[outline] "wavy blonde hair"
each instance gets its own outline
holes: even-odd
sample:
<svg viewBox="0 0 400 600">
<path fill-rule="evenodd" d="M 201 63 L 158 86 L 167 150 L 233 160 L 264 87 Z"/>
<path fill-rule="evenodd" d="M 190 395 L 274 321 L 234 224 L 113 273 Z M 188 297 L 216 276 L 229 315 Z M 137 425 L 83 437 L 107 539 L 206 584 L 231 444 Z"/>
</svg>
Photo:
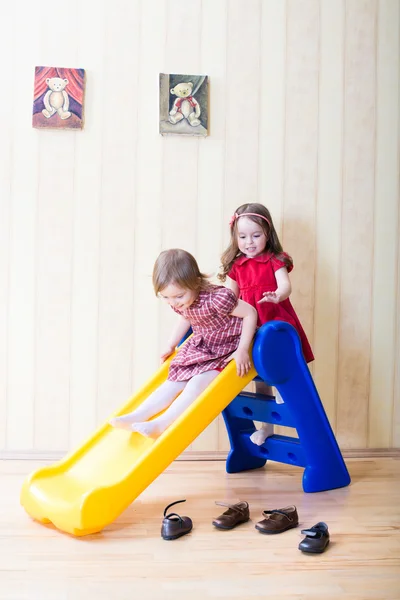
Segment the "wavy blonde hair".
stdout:
<svg viewBox="0 0 400 600">
<path fill-rule="evenodd" d="M 155 294 L 157 295 L 170 284 L 174 284 L 186 289 L 200 291 L 208 288 L 211 286 L 206 275 L 201 272 L 195 259 L 189 252 L 181 249 L 169 249 L 160 253 L 154 265 L 152 278 Z"/>
<path fill-rule="evenodd" d="M 247 213 L 254 213 L 261 216 L 248 215 L 248 218 L 259 225 L 265 234 L 267 239 L 265 250 L 271 253 L 285 264 L 288 269 L 293 265 L 293 261 L 291 257 L 284 253 L 273 223 L 270 213 L 264 205 L 257 203 L 248 203 L 240 206 L 235 212 L 238 215 L 243 215 Z M 238 232 L 237 228 L 239 219 L 236 219 L 231 227 L 231 237 L 230 244 L 221 256 L 221 272 L 217 275 L 220 281 L 224 282 L 235 261 L 244 254 L 238 248 Z"/>
</svg>

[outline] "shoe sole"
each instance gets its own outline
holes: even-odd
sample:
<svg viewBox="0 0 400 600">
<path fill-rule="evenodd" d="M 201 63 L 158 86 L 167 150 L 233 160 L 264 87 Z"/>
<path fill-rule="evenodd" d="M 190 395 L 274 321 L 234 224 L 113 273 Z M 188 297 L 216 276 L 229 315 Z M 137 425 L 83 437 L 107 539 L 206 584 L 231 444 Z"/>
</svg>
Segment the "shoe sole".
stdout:
<svg viewBox="0 0 400 600">
<path fill-rule="evenodd" d="M 213 521 L 212 523 L 217 529 L 226 530 L 231 530 L 240 525 L 248 522 L 251 519 L 245 519 L 247 520 L 237 522 L 236 524 L 230 527 L 224 526 L 217 524 Z"/>
<path fill-rule="evenodd" d="M 185 533 L 180 533 L 176 535 L 172 536 L 162 536 L 163 539 L 167 541 L 174 540 L 179 538 L 191 532 L 193 528 L 190 529 L 190 530 L 183 532 Z"/>
<path fill-rule="evenodd" d="M 319 553 L 323 553 L 327 548 L 329 544 L 329 540 L 326 545 L 323 549 L 317 550 L 303 550 L 303 549 L 299 547 L 299 551 L 300 550 L 304 553 L 315 553 L 315 554 Z"/>
<path fill-rule="evenodd" d="M 261 533 L 269 535 L 273 535 L 282 533 L 290 529 L 295 528 L 298 526 L 298 522 L 296 525 L 291 525 L 283 529 L 276 531 L 269 531 L 262 528 L 257 527 L 257 525 L 255 526 L 255 530 L 256 529 Z"/>
</svg>

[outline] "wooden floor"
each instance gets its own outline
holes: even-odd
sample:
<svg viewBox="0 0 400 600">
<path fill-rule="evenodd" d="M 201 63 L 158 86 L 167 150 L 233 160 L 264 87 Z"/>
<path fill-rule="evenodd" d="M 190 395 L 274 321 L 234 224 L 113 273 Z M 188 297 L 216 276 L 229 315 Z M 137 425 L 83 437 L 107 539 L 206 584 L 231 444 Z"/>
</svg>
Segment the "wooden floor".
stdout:
<svg viewBox="0 0 400 600">
<path fill-rule="evenodd" d="M 245 599 L 261 598 L 383 600 L 400 600 L 400 460 L 392 458 L 375 459 L 349 459 L 347 463 L 353 483 L 347 488 L 316 494 L 304 494 L 301 489 L 301 469 L 270 462 L 267 469 L 227 476 L 223 462 L 176 462 L 110 527 L 99 535 L 76 539 L 31 521 L 19 505 L 19 492 L 24 476 L 39 465 L 31 461 L 0 461 L 0 600 L 142 600 L 187 600 L 212 598 Z M 275 536 L 261 535 L 253 528 L 263 509 L 279 508 L 291 504 L 297 505 L 300 521 L 300 527 Z M 191 534 L 176 541 L 165 542 L 160 537 L 161 515 L 166 504 L 180 498 L 187 498 L 187 503 L 176 508 L 193 519 L 194 528 Z M 231 531 L 218 531 L 210 524 L 222 510 L 214 505 L 214 500 L 236 501 L 240 499 L 250 502 L 252 521 Z M 328 522 L 332 540 L 329 549 L 322 555 L 303 555 L 297 547 L 301 538 L 300 530 L 321 520 Z"/>
</svg>

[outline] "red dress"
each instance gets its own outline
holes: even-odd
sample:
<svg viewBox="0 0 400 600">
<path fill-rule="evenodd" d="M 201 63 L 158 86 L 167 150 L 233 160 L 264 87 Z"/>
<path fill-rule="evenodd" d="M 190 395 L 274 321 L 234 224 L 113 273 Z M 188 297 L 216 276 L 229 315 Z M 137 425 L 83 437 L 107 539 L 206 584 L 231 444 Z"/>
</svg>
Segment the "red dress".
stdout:
<svg viewBox="0 0 400 600">
<path fill-rule="evenodd" d="M 212 370 L 221 370 L 226 364 L 225 359 L 236 350 L 239 344 L 243 322 L 241 318 L 231 316 L 232 311 L 236 308 L 238 301 L 233 291 L 223 286 L 210 285 L 208 289 L 200 292 L 198 297 L 188 309 L 179 310 L 173 307 L 174 311 L 189 321 L 193 330 L 193 334 L 180 349 L 170 365 L 168 377 L 169 381 L 186 381 L 198 374 Z"/>
<path fill-rule="evenodd" d="M 256 308 L 258 315 L 258 327 L 269 321 L 278 320 L 287 322 L 294 326 L 298 333 L 302 344 L 303 355 L 307 363 L 313 361 L 314 357 L 308 340 L 289 298 L 277 304 L 266 302 L 259 304 L 257 302 L 263 298 L 263 292 L 274 291 L 277 289 L 277 282 L 275 276 L 275 271 L 286 266 L 284 262 L 278 259 L 272 254 L 267 252 L 253 258 L 243 256 L 237 259 L 228 275 L 232 279 L 238 284 L 240 292 L 240 298 Z M 288 267 L 289 273 L 293 267 Z"/>
</svg>

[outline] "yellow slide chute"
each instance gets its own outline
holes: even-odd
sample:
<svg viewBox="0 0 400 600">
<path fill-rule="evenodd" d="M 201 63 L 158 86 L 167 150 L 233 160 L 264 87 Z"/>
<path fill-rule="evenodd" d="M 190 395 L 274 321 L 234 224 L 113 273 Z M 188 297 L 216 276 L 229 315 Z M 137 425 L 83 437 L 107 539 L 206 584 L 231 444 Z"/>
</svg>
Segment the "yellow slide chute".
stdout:
<svg viewBox="0 0 400 600">
<path fill-rule="evenodd" d="M 51 523 L 60 530 L 76 536 L 82 536 L 98 532 L 111 523 L 165 470 L 172 461 L 178 457 L 256 375 L 253 367 L 245 377 L 236 376 L 236 363 L 232 361 L 173 425 L 155 441 L 137 434 L 114 428 L 107 423 L 101 427 L 78 449 L 57 463 L 37 470 L 25 480 L 21 493 L 21 503 L 30 516 L 43 523 Z M 167 377 L 171 357 L 139 391 L 114 416 L 130 412 L 143 402 Z"/>
</svg>

